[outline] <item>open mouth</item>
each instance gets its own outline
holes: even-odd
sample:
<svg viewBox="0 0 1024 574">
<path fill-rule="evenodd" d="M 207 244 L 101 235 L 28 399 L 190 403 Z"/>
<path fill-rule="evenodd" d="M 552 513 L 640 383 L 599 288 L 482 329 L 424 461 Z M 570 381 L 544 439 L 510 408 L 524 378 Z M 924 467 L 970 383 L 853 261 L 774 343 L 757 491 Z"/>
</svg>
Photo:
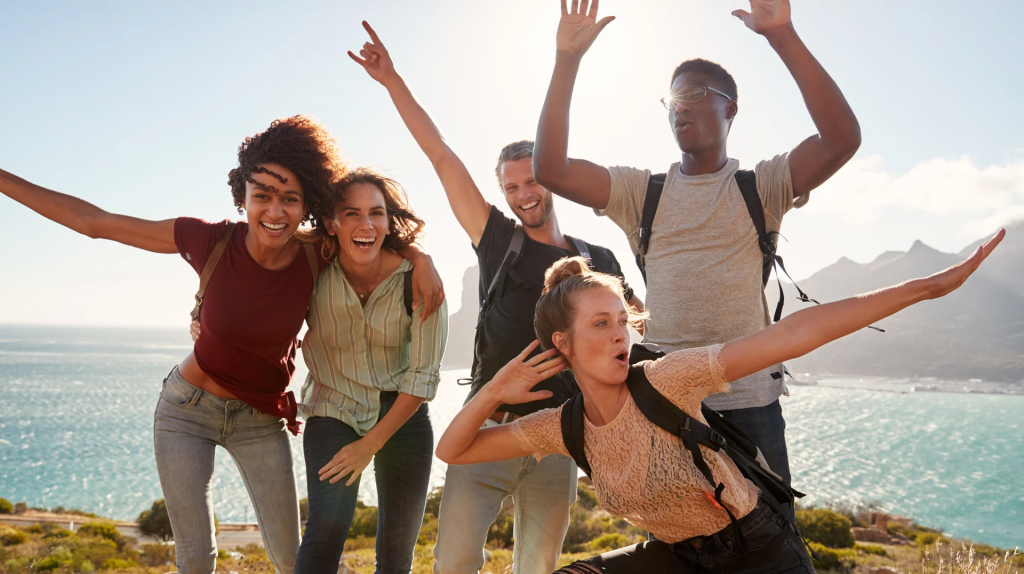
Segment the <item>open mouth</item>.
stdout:
<svg viewBox="0 0 1024 574">
<path fill-rule="evenodd" d="M 688 122 L 679 122 L 675 125 L 677 131 L 680 131 L 689 128 L 691 124 Z"/>
<path fill-rule="evenodd" d="M 286 223 L 270 223 L 261 221 L 260 226 L 268 233 L 272 235 L 278 235 L 284 233 L 288 226 Z"/>
<path fill-rule="evenodd" d="M 619 363 L 624 365 L 628 365 L 628 352 L 623 351 L 615 356 L 615 361 Z"/>
<path fill-rule="evenodd" d="M 528 213 L 540 207 L 540 200 L 536 200 L 525 205 L 521 205 L 520 208 L 524 213 Z"/>
<path fill-rule="evenodd" d="M 352 240 L 357 249 L 366 250 L 372 249 L 376 242 L 376 237 L 353 237 Z"/>
</svg>

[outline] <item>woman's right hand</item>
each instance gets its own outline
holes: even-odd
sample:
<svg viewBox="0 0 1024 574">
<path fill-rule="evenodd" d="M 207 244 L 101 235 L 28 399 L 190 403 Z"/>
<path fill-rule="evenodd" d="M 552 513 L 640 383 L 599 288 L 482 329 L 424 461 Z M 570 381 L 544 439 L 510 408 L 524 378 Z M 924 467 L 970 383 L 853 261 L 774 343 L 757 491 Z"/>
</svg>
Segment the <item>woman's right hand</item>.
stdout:
<svg viewBox="0 0 1024 574">
<path fill-rule="evenodd" d="M 198 320 L 193 320 L 190 326 L 190 332 L 193 342 L 197 342 L 200 336 L 200 324 Z"/>
<path fill-rule="evenodd" d="M 562 0 L 561 5 L 562 15 L 557 29 L 556 38 L 557 52 L 578 57 L 582 57 L 591 46 L 605 26 L 616 18 L 612 15 L 597 21 L 599 0 L 581 0 L 573 0 L 571 10 L 568 9 L 566 0 Z"/>
<path fill-rule="evenodd" d="M 1001 242 L 1005 235 L 1005 229 L 1001 229 L 992 238 L 977 248 L 971 256 L 957 264 L 930 276 L 925 279 L 929 288 L 927 298 L 932 299 L 942 297 L 959 288 L 978 268 L 981 264 Z"/>
<path fill-rule="evenodd" d="M 503 404 L 520 404 L 550 398 L 554 394 L 550 391 L 530 391 L 534 386 L 565 369 L 565 362 L 556 349 L 550 349 L 531 358 L 526 358 L 540 343 L 536 339 L 516 357 L 503 367 L 484 388 L 492 393 L 496 400 Z"/>
<path fill-rule="evenodd" d="M 388 80 L 397 76 L 392 59 L 376 33 L 367 22 L 363 20 L 362 24 L 371 38 L 371 42 L 366 42 L 360 52 L 360 57 L 349 50 L 348 54 L 356 63 L 360 64 L 373 79 L 385 86 Z"/>
</svg>

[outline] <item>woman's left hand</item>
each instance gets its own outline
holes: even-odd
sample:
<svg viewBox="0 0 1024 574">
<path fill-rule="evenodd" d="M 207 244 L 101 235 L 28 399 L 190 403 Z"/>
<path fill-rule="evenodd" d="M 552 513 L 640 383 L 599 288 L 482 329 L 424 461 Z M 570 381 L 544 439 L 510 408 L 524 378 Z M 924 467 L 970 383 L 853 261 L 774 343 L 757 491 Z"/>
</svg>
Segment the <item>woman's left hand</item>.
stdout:
<svg viewBox="0 0 1024 574">
<path fill-rule="evenodd" d="M 413 309 L 417 309 L 422 303 L 424 307 L 421 314 L 421 321 L 424 321 L 438 309 L 439 309 L 445 298 L 444 286 L 430 256 L 424 253 L 415 258 L 412 280 L 413 300 Z"/>
<path fill-rule="evenodd" d="M 329 480 L 333 485 L 348 475 L 349 477 L 344 486 L 350 486 L 357 480 L 368 465 L 379 448 L 373 445 L 365 437 L 343 447 L 332 459 L 329 463 L 319 470 L 319 481 Z"/>
</svg>

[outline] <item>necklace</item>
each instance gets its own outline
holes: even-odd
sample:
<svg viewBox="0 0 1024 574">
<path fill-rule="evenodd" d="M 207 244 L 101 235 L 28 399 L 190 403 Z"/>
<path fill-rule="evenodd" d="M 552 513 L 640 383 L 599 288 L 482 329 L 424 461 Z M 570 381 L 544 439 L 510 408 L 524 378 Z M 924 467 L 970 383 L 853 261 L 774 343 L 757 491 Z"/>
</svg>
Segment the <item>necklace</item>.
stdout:
<svg viewBox="0 0 1024 574">
<path fill-rule="evenodd" d="M 380 282 L 381 280 L 382 271 L 383 257 L 379 255 L 378 258 L 379 262 L 378 269 L 378 274 L 375 282 L 364 292 L 357 291 L 357 294 L 360 300 L 365 300 L 368 294 L 373 292 L 373 291 Z"/>
</svg>

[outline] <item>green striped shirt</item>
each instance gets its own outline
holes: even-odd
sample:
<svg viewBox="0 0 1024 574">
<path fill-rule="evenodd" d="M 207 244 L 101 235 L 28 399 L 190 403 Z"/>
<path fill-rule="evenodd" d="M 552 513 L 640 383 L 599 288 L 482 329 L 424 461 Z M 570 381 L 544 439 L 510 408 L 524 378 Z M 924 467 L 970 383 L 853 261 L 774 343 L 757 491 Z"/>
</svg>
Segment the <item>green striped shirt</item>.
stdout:
<svg viewBox="0 0 1024 574">
<path fill-rule="evenodd" d="M 404 305 L 404 273 L 414 266 L 404 259 L 395 272 L 381 282 L 363 307 L 338 262 L 332 263 L 322 272 L 314 288 L 307 318 L 308 330 L 302 342 L 303 356 L 309 371 L 301 392 L 300 410 L 305 417 L 324 416 L 339 419 L 363 436 L 376 425 L 380 409 L 379 392 L 397 391 L 431 400 L 435 395 L 448 327 L 446 302 L 424 322 L 420 320 L 422 306 L 409 316 Z"/>
</svg>

